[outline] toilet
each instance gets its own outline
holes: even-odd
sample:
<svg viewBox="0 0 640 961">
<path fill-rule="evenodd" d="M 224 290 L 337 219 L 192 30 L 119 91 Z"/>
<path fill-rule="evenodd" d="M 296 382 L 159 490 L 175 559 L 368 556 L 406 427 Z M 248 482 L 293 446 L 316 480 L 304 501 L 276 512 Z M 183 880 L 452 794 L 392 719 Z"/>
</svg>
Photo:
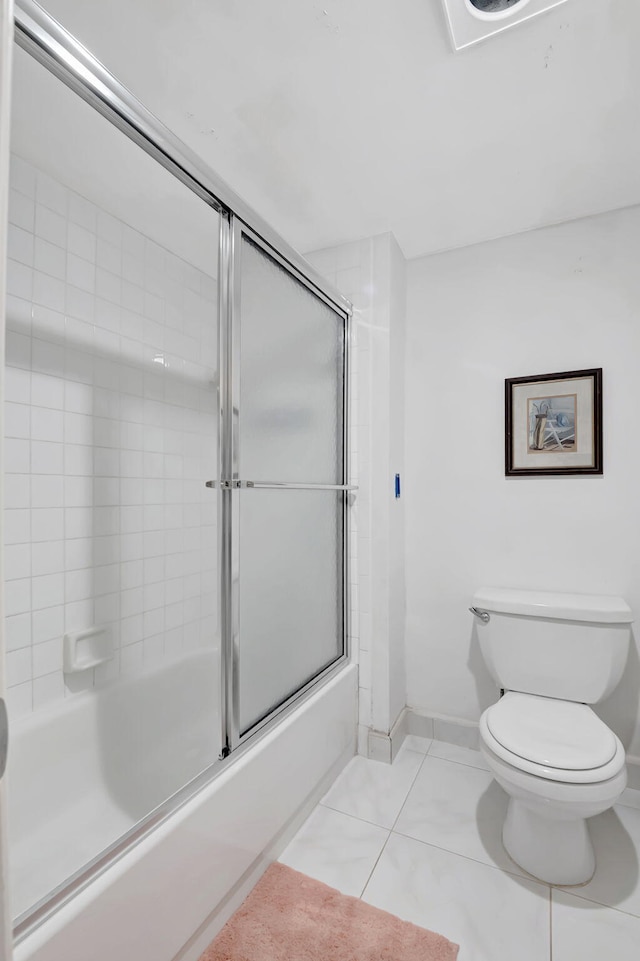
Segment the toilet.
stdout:
<svg viewBox="0 0 640 961">
<path fill-rule="evenodd" d="M 556 885 L 578 885 L 588 882 L 595 872 L 595 856 L 586 820 L 613 806 L 626 786 L 625 751 L 619 739 L 589 707 L 607 697 L 620 681 L 626 664 L 632 623 L 631 610 L 621 597 L 538 592 L 486 587 L 475 593 L 472 606 L 480 648 L 489 671 L 505 694 L 480 717 L 480 749 L 494 777 L 510 797 L 502 835 L 504 847 L 514 862 L 537 879 Z"/>
</svg>

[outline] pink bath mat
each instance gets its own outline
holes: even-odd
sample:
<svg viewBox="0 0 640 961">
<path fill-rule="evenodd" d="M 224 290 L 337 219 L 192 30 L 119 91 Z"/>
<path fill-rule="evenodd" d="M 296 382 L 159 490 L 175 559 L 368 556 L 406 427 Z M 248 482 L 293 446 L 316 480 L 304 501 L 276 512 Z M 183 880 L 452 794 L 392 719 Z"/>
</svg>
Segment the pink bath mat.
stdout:
<svg viewBox="0 0 640 961">
<path fill-rule="evenodd" d="M 278 862 L 272 864 L 242 904 L 201 957 L 199 961 L 456 961 L 459 947 L 440 935 L 416 926 L 340 892 Z"/>
</svg>

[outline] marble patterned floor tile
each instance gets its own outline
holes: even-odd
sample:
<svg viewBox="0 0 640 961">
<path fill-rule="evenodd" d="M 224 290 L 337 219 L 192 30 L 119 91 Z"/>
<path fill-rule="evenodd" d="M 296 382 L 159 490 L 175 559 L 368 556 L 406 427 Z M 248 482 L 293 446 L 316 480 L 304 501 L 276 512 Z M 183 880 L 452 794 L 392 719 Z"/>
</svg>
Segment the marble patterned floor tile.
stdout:
<svg viewBox="0 0 640 961">
<path fill-rule="evenodd" d="M 480 751 L 475 750 L 446 742 L 433 740 L 428 752 L 429 756 L 439 757 L 438 758 L 463 764 L 483 770 L 489 770 L 487 765 Z"/>
<path fill-rule="evenodd" d="M 358 756 L 353 758 L 321 801 L 323 805 L 386 828 L 392 828 L 419 769 L 425 759 L 424 755 L 408 750 L 401 750 L 394 762 L 390 765 Z"/>
<path fill-rule="evenodd" d="M 505 873 L 497 869 L 392 833 L 363 893 L 363 900 L 404 919 L 437 932 L 460 945 L 459 961 L 550 961 L 550 912 L 549 889 L 544 885 Z"/>
<path fill-rule="evenodd" d="M 508 801 L 507 795 L 488 772 L 454 762 L 433 757 L 429 754 L 425 759 L 394 828 L 396 832 L 487 864 L 493 864 L 506 870 L 527 877 L 526 873 L 512 862 L 503 847 L 501 837 Z"/>
<path fill-rule="evenodd" d="M 568 888 L 567 891 L 579 898 L 599 903 L 640 917 L 640 809 L 618 804 L 612 809 L 588 821 L 596 857 L 596 871 L 594 877 L 589 883 L 578 888 Z M 640 941 L 638 947 L 638 958 L 640 958 Z"/>
<path fill-rule="evenodd" d="M 640 956 L 640 919 L 616 910 L 589 902 L 554 888 L 552 899 L 552 961 L 630 961 L 636 961 Z"/>
<path fill-rule="evenodd" d="M 290 867 L 338 889 L 345 894 L 360 897 L 365 885 L 389 835 L 390 831 L 322 806 L 318 806 L 292 840 L 280 857 L 280 861 Z"/>
</svg>

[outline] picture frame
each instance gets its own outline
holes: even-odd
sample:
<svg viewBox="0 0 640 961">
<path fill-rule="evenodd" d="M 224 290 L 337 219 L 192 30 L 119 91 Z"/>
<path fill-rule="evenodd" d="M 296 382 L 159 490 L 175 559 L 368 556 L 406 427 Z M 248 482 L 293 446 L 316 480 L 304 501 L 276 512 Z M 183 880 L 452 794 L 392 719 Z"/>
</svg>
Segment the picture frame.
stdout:
<svg viewBox="0 0 640 961">
<path fill-rule="evenodd" d="M 591 474 L 600 476 L 603 472 L 602 410 L 602 368 L 596 368 L 505 379 L 505 476 L 546 476 Z"/>
</svg>

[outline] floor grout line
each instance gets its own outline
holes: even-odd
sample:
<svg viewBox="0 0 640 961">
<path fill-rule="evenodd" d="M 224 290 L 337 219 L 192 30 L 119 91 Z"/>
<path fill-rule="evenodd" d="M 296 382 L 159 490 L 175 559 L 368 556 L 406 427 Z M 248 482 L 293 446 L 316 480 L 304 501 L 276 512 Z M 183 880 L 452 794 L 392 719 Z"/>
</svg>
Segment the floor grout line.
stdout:
<svg viewBox="0 0 640 961">
<path fill-rule="evenodd" d="M 462 854 L 432 842 L 428 842 L 396 830 L 392 829 L 391 833 L 408 840 L 448 853 L 466 860 L 500 872 L 516 879 L 530 883 L 536 884 L 542 887 L 550 889 L 552 887 L 545 882 L 530 875 L 522 875 L 502 867 L 493 863 L 482 861 L 469 855 Z"/>
<path fill-rule="evenodd" d="M 549 894 L 549 961 L 553 961 L 553 887 L 550 885 Z"/>
<path fill-rule="evenodd" d="M 373 874 L 385 850 L 392 833 L 393 832 L 389 831 L 387 836 L 367 878 L 359 896 L 360 899 L 362 899 L 367 887 L 371 880 Z"/>
<path fill-rule="evenodd" d="M 367 825 L 372 826 L 385 831 L 391 831 L 390 827 L 378 823 L 359 816 L 331 806 L 323 801 L 319 801 L 314 811 L 320 806 L 335 813 L 338 813 L 344 816 L 360 822 Z"/>
<path fill-rule="evenodd" d="M 595 905 L 599 908 L 605 908 L 635 919 L 640 921 L 640 914 L 636 914 L 630 911 L 626 911 L 620 907 L 596 900 L 592 898 L 588 898 L 575 892 L 581 887 L 576 885 L 575 888 L 558 886 L 559 885 L 551 885 L 552 891 L 554 890 L 567 895 L 567 896 L 574 897 L 589 904 Z"/>
<path fill-rule="evenodd" d="M 418 767 L 405 796 L 404 800 L 401 805 L 397 815 L 393 822 L 392 826 L 390 830 L 393 832 L 396 824 L 402 813 L 421 770 L 424 765 L 427 755 L 426 754 L 422 756 L 422 761 Z M 413 753 L 419 753 L 418 751 Z"/>
</svg>

